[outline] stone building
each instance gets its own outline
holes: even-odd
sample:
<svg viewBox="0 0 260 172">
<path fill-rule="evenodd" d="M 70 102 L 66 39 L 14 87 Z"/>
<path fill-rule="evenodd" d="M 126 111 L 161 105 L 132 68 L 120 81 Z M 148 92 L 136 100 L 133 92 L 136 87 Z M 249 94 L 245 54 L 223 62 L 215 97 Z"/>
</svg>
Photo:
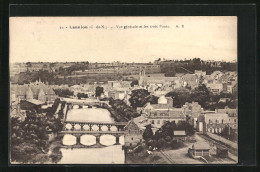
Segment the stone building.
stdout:
<svg viewBox="0 0 260 172">
<path fill-rule="evenodd" d="M 210 154 L 210 145 L 206 142 L 201 142 L 199 143 L 194 143 L 190 149 L 189 147 L 188 154 L 191 156 L 195 158 L 197 158 L 205 156 L 209 156 Z"/>
<path fill-rule="evenodd" d="M 202 115 L 198 117 L 197 124 L 197 131 L 200 132 L 221 133 L 225 127 L 229 125 L 229 118 L 228 114 L 224 113 L 207 112 Z"/>
<path fill-rule="evenodd" d="M 194 74 L 186 74 L 182 76 L 181 75 L 180 82 L 181 80 L 181 85 L 184 87 L 191 87 L 193 89 L 199 86 L 199 83 L 200 75 Z"/>
<path fill-rule="evenodd" d="M 15 101 L 20 102 L 20 100 L 30 100 L 34 99 L 39 100 L 43 102 L 52 102 L 58 97 L 50 86 L 43 84 L 33 84 L 29 85 L 11 85 L 10 88 L 10 95 L 13 102 Z"/>
<path fill-rule="evenodd" d="M 178 77 L 173 77 L 157 76 L 150 76 L 152 77 L 146 76 L 146 72 L 145 70 L 141 70 L 139 73 L 139 78 L 138 83 L 140 86 L 155 85 L 165 86 L 175 88 L 180 88 L 181 86 L 179 80 L 180 82 L 180 78 Z"/>
<path fill-rule="evenodd" d="M 223 109 L 217 109 L 215 110 L 217 114 L 218 113 L 224 113 L 228 114 L 229 120 L 229 126 L 233 129 L 237 131 L 238 127 L 238 111 L 237 109 L 233 109 L 226 107 Z"/>
<path fill-rule="evenodd" d="M 135 119 L 131 119 L 127 124 L 124 129 L 125 131 L 125 139 L 124 137 L 125 142 L 125 146 L 128 147 L 133 147 L 137 146 L 137 144 L 141 143 L 143 140 L 143 135 L 142 137 L 143 131 L 139 127 L 134 120 Z"/>
<path fill-rule="evenodd" d="M 143 108 L 139 109 L 139 111 L 144 117 L 148 118 L 148 120 L 152 126 L 152 127 L 159 128 L 167 121 L 175 121 L 177 124 L 178 122 L 179 121 L 185 121 L 186 119 L 186 115 L 184 110 L 182 109 L 184 108 L 174 108 L 173 106 L 173 102 L 172 98 L 163 96 L 161 96 L 158 100 L 158 104 L 153 104 L 147 103 Z"/>
</svg>

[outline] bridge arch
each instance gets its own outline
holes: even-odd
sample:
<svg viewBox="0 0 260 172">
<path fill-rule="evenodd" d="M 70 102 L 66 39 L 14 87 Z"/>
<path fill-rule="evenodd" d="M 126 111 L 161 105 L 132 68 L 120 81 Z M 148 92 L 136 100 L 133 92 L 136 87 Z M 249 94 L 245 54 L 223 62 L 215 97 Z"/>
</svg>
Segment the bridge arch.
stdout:
<svg viewBox="0 0 260 172">
<path fill-rule="evenodd" d="M 96 137 L 90 134 L 85 134 L 87 135 L 82 135 L 80 139 L 80 143 L 83 145 L 89 146 L 97 144 L 96 143 Z"/>
<path fill-rule="evenodd" d="M 77 140 L 76 136 L 75 136 L 71 134 L 65 134 L 62 139 L 62 144 L 68 146 L 74 145 L 77 144 Z"/>
</svg>

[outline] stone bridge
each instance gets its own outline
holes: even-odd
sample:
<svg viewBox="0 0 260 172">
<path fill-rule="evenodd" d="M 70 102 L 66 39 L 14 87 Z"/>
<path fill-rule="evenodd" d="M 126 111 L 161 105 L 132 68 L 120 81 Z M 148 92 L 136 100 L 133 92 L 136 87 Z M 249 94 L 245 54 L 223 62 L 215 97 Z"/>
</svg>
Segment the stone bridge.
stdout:
<svg viewBox="0 0 260 172">
<path fill-rule="evenodd" d="M 72 135 L 76 137 L 76 144 L 71 146 L 65 145 L 63 146 L 74 147 L 89 147 L 86 145 L 81 144 L 81 136 L 86 135 L 91 135 L 96 137 L 96 144 L 99 144 L 100 146 L 100 137 L 103 135 L 112 135 L 116 137 L 116 145 L 120 144 L 119 141 L 120 136 L 124 135 L 125 133 L 125 131 L 62 131 L 58 134 L 61 136 L 68 135 Z"/>
<path fill-rule="evenodd" d="M 69 107 L 69 109 L 74 109 L 72 108 L 76 105 L 78 105 L 80 109 L 81 108 L 84 106 L 89 106 L 87 107 L 94 106 L 98 106 L 102 107 L 105 103 L 107 105 L 109 104 L 108 101 L 92 100 L 87 100 L 85 101 L 75 101 L 67 102 L 67 103 Z"/>
<path fill-rule="evenodd" d="M 61 136 L 68 135 L 72 135 L 76 137 L 76 145 L 74 146 L 67 146 L 70 147 L 89 147 L 85 145 L 82 145 L 80 140 L 81 136 L 86 135 L 91 135 L 96 137 L 96 144 L 100 144 L 100 137 L 103 135 L 114 135 L 112 136 L 116 137 L 116 144 L 119 144 L 119 137 L 125 134 L 124 128 L 127 123 L 128 122 L 117 122 L 113 123 L 105 122 L 92 122 L 94 121 L 86 122 L 81 122 L 69 121 L 65 121 L 64 124 L 63 131 L 62 131 L 58 134 Z M 107 127 L 105 131 L 103 126 Z M 67 126 L 69 125 L 70 127 Z M 114 126 L 114 131 L 113 129 Z M 68 145 L 63 145 L 66 146 Z M 102 129 L 103 127 L 103 131 Z"/>
</svg>

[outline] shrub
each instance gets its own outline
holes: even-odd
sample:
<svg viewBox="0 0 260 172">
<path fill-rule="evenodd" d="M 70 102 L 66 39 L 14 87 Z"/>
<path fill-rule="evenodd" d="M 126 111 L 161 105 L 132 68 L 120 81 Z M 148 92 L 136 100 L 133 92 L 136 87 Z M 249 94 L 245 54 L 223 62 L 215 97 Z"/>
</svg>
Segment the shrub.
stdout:
<svg viewBox="0 0 260 172">
<path fill-rule="evenodd" d="M 171 145 L 172 149 L 177 149 L 181 148 L 185 146 L 183 142 L 181 141 L 178 142 L 174 140 L 175 141 L 172 141 Z"/>
</svg>

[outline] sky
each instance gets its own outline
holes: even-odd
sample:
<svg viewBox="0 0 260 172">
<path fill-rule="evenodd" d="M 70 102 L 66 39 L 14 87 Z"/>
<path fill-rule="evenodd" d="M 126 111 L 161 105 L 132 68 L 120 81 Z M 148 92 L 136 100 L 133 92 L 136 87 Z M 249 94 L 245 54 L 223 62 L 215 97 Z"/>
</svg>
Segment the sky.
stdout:
<svg viewBox="0 0 260 172">
<path fill-rule="evenodd" d="M 158 16 L 156 17 L 10 17 L 10 62 L 64 62 L 78 61 L 101 62 L 111 62 L 115 61 L 140 63 L 147 62 L 152 62 L 158 58 L 170 60 L 182 60 L 186 59 L 199 58 L 203 60 L 228 61 L 236 61 L 237 57 L 237 17 L 233 16 L 195 17 L 173 17 L 175 16 L 163 17 Z M 133 28 L 126 27 L 124 30 L 124 26 L 132 26 Z M 101 29 L 96 27 L 101 25 Z"/>
</svg>

